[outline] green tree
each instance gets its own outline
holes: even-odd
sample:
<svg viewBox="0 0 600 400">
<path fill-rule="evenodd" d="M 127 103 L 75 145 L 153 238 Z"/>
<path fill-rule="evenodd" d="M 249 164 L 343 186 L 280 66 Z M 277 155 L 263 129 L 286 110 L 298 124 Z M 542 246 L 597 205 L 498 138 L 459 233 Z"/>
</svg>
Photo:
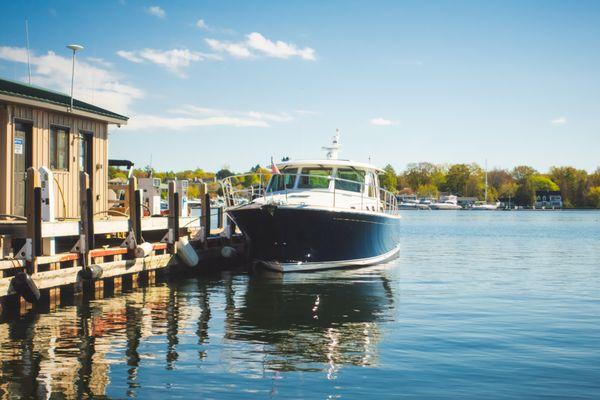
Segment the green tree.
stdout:
<svg viewBox="0 0 600 400">
<path fill-rule="evenodd" d="M 397 179 L 395 169 L 389 164 L 384 167 L 384 171 L 380 176 L 380 186 L 391 192 L 395 192 L 396 190 Z"/>
<path fill-rule="evenodd" d="M 511 173 L 512 178 L 518 182 L 519 184 L 526 182 L 524 181 L 538 172 L 533 168 L 529 166 L 521 165 L 522 166 L 518 166 L 514 167 Z"/>
<path fill-rule="evenodd" d="M 550 191 L 559 191 L 559 186 L 548 177 L 543 175 L 538 174 L 530 177 L 529 181 L 533 187 L 534 191 L 539 191 L 543 190 Z"/>
<path fill-rule="evenodd" d="M 200 195 L 200 190 L 198 185 L 196 184 L 192 184 L 188 186 L 188 198 L 193 199 L 198 199 Z"/>
<path fill-rule="evenodd" d="M 589 206 L 595 208 L 600 208 L 600 186 L 594 186 L 589 189 L 589 190 L 586 197 L 588 207 Z"/>
<path fill-rule="evenodd" d="M 217 170 L 216 176 L 218 180 L 220 180 L 234 175 L 234 173 L 228 169 L 227 168 L 223 168 L 218 171 Z"/>
<path fill-rule="evenodd" d="M 600 186 L 600 167 L 598 167 L 593 173 L 588 176 L 588 185 L 591 187 Z"/>
<path fill-rule="evenodd" d="M 426 162 L 421 162 L 419 163 L 411 163 L 407 165 L 406 171 L 402 174 L 406 181 L 407 185 L 416 191 L 420 186 L 432 183 L 438 187 L 438 188 L 445 183 L 445 174 L 443 168 L 434 164 Z"/>
<path fill-rule="evenodd" d="M 442 189 L 444 190 L 460 196 L 469 196 L 482 198 L 483 194 L 483 190 L 484 186 L 483 179 L 484 174 L 482 169 L 476 164 L 455 164 L 450 166 L 445 178 L 446 182 Z"/>
<path fill-rule="evenodd" d="M 109 166 L 108 169 L 108 179 L 113 179 L 118 178 L 126 180 L 127 178 L 127 174 L 125 171 L 121 170 L 118 168 L 113 166 Z"/>
<path fill-rule="evenodd" d="M 450 192 L 459 195 L 466 195 L 467 189 L 467 183 L 469 179 L 471 172 L 468 164 L 455 164 L 450 166 L 446 175 L 446 182 L 445 189 Z"/>
<path fill-rule="evenodd" d="M 498 193 L 500 197 L 504 197 L 514 199 L 514 198 L 519 186 L 516 182 L 507 182 L 502 185 L 499 190 Z"/>
<path fill-rule="evenodd" d="M 579 170 L 572 167 L 552 167 L 550 170 L 550 176 L 554 182 L 556 182 L 560 189 L 564 205 L 566 208 L 577 207 L 584 207 L 586 203 L 587 177 L 587 172 L 584 170 Z"/>
<path fill-rule="evenodd" d="M 529 178 L 525 178 L 523 182 L 519 184 L 517 189 L 515 193 L 515 204 L 521 206 L 532 206 L 535 201 L 535 190 Z"/>
<path fill-rule="evenodd" d="M 439 192 L 438 189 L 435 185 L 430 183 L 431 184 L 425 184 L 418 187 L 416 191 L 418 196 L 421 197 L 427 197 L 436 198 L 436 200 L 439 196 Z"/>
<path fill-rule="evenodd" d="M 488 172 L 488 185 L 496 189 L 500 194 L 500 188 L 504 185 L 508 183 L 513 182 L 513 178 L 509 172 L 503 169 L 493 169 Z"/>
</svg>

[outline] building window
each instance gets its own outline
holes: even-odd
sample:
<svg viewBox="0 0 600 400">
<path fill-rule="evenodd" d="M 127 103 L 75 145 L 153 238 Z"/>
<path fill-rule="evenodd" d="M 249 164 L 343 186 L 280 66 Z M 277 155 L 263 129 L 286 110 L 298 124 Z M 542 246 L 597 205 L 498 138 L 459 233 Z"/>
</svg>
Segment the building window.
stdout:
<svg viewBox="0 0 600 400">
<path fill-rule="evenodd" d="M 50 168 L 56 170 L 69 170 L 69 131 L 67 128 L 57 127 L 51 127 L 50 136 Z"/>
</svg>

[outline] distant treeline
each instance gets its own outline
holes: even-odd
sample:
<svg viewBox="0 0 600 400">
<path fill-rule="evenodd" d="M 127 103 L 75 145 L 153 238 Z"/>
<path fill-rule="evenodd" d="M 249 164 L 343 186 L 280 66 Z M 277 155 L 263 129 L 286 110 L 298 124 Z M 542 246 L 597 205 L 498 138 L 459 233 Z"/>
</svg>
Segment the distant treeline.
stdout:
<svg viewBox="0 0 600 400">
<path fill-rule="evenodd" d="M 600 167 L 593 173 L 567 166 L 551 167 L 547 173 L 540 172 L 529 166 L 522 165 L 510 169 L 492 169 L 488 171 L 488 201 L 510 198 L 513 205 L 530 206 L 535 202 L 535 192 L 541 190 L 560 191 L 565 208 L 600 208 Z M 421 162 L 408 164 L 406 170 L 397 173 L 391 165 L 387 165 L 380 177 L 381 185 L 388 190 L 400 194 L 415 194 L 421 197 L 438 197 L 440 193 L 450 193 L 458 196 L 473 197 L 483 200 L 485 188 L 485 170 L 477 164 L 458 164 L 446 165 Z M 147 167 L 133 171 L 137 177 L 146 176 L 150 173 L 164 181 L 173 178 L 181 179 L 209 181 L 226 177 L 235 174 L 227 166 L 216 172 L 208 172 L 199 168 L 177 172 L 171 171 L 155 171 Z M 125 173 L 114 168 L 109 169 L 109 178 L 126 177 Z M 240 185 L 247 186 L 258 181 L 257 176 L 250 176 L 240 181 Z M 269 174 L 269 170 L 257 165 L 249 169 L 249 173 L 261 173 Z M 198 188 L 191 185 L 189 196 L 194 197 Z"/>
<path fill-rule="evenodd" d="M 529 166 L 521 165 L 510 170 L 502 169 L 493 169 L 488 171 L 488 201 L 495 201 L 499 199 L 511 199 L 511 203 L 522 206 L 531 206 L 535 201 L 535 192 L 541 190 L 560 191 L 565 208 L 600 208 L 600 168 L 590 175 L 586 171 L 567 166 L 557 167 L 551 167 L 547 173 L 542 173 Z M 414 193 L 422 197 L 436 197 L 442 192 L 454 194 L 459 196 L 484 198 L 485 184 L 485 171 L 477 164 L 463 164 L 441 165 L 425 162 L 408 164 L 406 170 L 397 174 L 389 164 L 384 168 L 385 174 L 380 178 L 382 185 L 391 190 L 401 193 Z"/>
</svg>

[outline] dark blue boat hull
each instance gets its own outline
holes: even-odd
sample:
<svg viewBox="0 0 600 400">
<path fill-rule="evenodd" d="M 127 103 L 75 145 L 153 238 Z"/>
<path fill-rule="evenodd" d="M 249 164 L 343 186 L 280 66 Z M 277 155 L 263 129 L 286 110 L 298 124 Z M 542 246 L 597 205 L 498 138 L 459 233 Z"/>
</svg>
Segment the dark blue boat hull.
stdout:
<svg viewBox="0 0 600 400">
<path fill-rule="evenodd" d="M 228 213 L 249 240 L 252 257 L 277 270 L 286 270 L 280 265 L 294 265 L 305 266 L 297 270 L 303 270 L 308 265 L 313 265 L 313 269 L 374 264 L 385 261 L 397 254 L 399 233 L 399 217 L 382 213 L 354 212 L 314 208 L 251 204 L 228 210 Z"/>
</svg>

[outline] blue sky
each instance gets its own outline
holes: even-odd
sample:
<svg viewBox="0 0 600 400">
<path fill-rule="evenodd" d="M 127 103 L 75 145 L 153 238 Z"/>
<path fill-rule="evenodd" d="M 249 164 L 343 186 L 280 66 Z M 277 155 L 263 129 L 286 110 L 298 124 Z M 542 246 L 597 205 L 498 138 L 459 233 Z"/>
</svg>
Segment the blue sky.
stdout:
<svg viewBox="0 0 600 400">
<path fill-rule="evenodd" d="M 33 80 L 36 84 L 67 92 L 70 84 L 70 54 L 64 45 L 76 42 L 86 47 L 78 56 L 75 93 L 78 97 L 132 117 L 130 126 L 111 129 L 109 157 L 130 159 L 142 166 L 151 162 L 156 169 L 202 168 L 213 171 L 227 165 L 239 172 L 273 157 L 312 158 L 322 156 L 321 146 L 327 144 L 337 128 L 342 131 L 343 157 L 403 169 L 408 162 L 429 161 L 439 163 L 474 162 L 507 168 L 524 163 L 545 171 L 551 165 L 571 165 L 593 171 L 600 163 L 600 1 L 464 1 L 350 1 L 240 2 L 208 1 L 172 2 L 114 1 L 9 2 L 3 6 L 3 24 L 0 30 L 0 76 L 18 80 L 26 79 L 24 20 L 29 19 Z"/>
</svg>

